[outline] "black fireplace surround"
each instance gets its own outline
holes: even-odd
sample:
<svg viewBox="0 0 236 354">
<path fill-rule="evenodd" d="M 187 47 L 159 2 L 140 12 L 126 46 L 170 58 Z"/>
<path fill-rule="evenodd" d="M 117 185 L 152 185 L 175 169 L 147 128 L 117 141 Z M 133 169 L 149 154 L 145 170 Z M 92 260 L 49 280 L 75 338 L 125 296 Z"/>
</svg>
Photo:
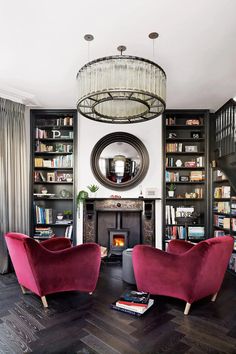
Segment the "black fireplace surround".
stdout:
<svg viewBox="0 0 236 354">
<path fill-rule="evenodd" d="M 124 249 L 133 247 L 137 244 L 147 244 L 155 247 L 155 199 L 137 198 L 122 199 L 108 198 L 97 198 L 95 199 L 87 199 L 85 203 L 83 218 L 83 242 L 95 242 L 106 248 L 107 246 L 109 254 L 121 254 Z M 114 232 L 117 237 L 121 236 L 121 240 L 117 240 L 113 243 Z"/>
</svg>

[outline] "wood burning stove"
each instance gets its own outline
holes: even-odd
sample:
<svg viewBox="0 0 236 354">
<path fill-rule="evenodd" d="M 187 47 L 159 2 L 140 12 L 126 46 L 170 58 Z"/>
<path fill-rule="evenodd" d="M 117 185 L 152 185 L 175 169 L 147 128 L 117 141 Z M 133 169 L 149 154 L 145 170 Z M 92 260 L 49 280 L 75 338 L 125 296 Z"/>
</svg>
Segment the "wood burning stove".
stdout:
<svg viewBox="0 0 236 354">
<path fill-rule="evenodd" d="M 108 229 L 109 240 L 108 251 L 108 255 L 113 255 L 111 254 L 117 255 L 121 255 L 123 251 L 123 250 L 127 249 L 128 245 L 128 240 L 129 230 L 127 229 L 123 229 L 121 225 L 121 212 L 117 213 L 117 226 L 116 228 Z"/>
<path fill-rule="evenodd" d="M 123 250 L 127 249 L 128 245 L 128 230 L 122 229 L 110 229 L 108 230 L 109 234 L 109 255 L 113 254 L 117 255 L 121 255 L 123 251 Z"/>
</svg>

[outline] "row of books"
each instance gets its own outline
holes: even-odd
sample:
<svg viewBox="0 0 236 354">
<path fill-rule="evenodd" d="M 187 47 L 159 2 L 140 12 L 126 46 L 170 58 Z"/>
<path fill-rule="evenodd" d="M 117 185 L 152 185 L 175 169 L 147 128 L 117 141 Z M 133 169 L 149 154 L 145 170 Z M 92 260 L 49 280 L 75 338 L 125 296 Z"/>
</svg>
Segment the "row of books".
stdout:
<svg viewBox="0 0 236 354">
<path fill-rule="evenodd" d="M 166 152 L 182 152 L 183 150 L 183 144 L 181 143 L 169 143 L 167 144 L 166 145 Z"/>
<path fill-rule="evenodd" d="M 175 208 L 174 206 L 170 205 L 166 205 L 166 222 L 167 224 L 171 224 L 173 225 L 177 223 L 176 220 L 176 218 L 190 218 L 192 217 L 194 212 L 195 212 L 195 208 L 191 206 L 179 206 Z"/>
<path fill-rule="evenodd" d="M 229 214 L 231 213 L 230 202 L 224 202 L 226 201 L 222 202 L 223 201 L 219 202 L 214 202 L 213 205 L 213 211 L 216 212 L 220 213 Z"/>
<path fill-rule="evenodd" d="M 50 172 L 44 173 L 40 171 L 34 171 L 34 181 L 37 182 L 64 182 L 62 181 L 72 182 L 73 180 L 73 175 L 69 173 L 70 174 L 58 172 Z"/>
<path fill-rule="evenodd" d="M 187 239 L 187 228 L 184 226 L 167 226 L 166 229 L 165 238 L 166 240 L 179 239 Z"/>
<path fill-rule="evenodd" d="M 72 155 L 66 155 L 64 156 L 58 156 L 52 159 L 45 159 L 37 157 L 35 159 L 35 167 L 58 168 L 64 168 L 62 167 L 68 168 L 72 168 L 73 166 L 73 159 Z"/>
<path fill-rule="evenodd" d="M 40 207 L 37 205 L 35 205 L 35 219 L 37 224 L 52 224 L 53 222 L 53 212 L 52 208 L 46 208 Z"/>
<path fill-rule="evenodd" d="M 175 125 L 176 123 L 176 118 L 174 117 L 169 117 L 167 118 L 166 119 L 166 123 L 167 127 L 169 125 Z"/>
<path fill-rule="evenodd" d="M 35 138 L 38 139 L 59 139 L 57 138 L 64 139 L 73 139 L 73 131 L 63 131 L 63 135 L 61 131 L 53 130 L 50 129 L 50 130 L 41 129 L 37 127 L 35 130 Z"/>
<path fill-rule="evenodd" d="M 115 310 L 127 313 L 133 315 L 138 316 L 138 317 L 142 315 L 154 304 L 154 300 L 150 298 L 150 294 L 146 292 L 142 292 L 131 290 L 126 290 L 120 297 L 118 300 L 111 304 L 111 308 Z"/>
<path fill-rule="evenodd" d="M 201 239 L 205 237 L 205 228 L 202 226 L 167 226 L 166 228 L 165 239 L 167 240 L 180 239 L 187 240 L 187 239 L 195 241 L 193 240 L 196 240 Z"/>
<path fill-rule="evenodd" d="M 220 215 L 214 215 L 214 225 L 218 227 L 221 227 L 225 229 L 230 229 L 230 218 Z"/>
<path fill-rule="evenodd" d="M 175 172 L 165 171 L 166 178 L 166 182 L 176 182 L 180 181 L 180 176 L 179 172 Z"/>
<path fill-rule="evenodd" d="M 38 140 L 36 140 L 35 147 L 35 152 L 50 152 L 67 153 L 72 153 L 73 151 L 73 146 L 72 144 L 64 143 L 58 143 L 51 145 L 45 144 L 41 142 Z"/>
<path fill-rule="evenodd" d="M 69 225 L 71 226 L 67 226 L 65 232 L 65 237 L 71 239 L 72 237 L 73 229 L 73 225 Z"/>
<path fill-rule="evenodd" d="M 54 126 L 58 127 L 63 126 L 72 126 L 73 124 L 73 117 L 69 116 L 64 116 L 66 117 L 51 118 L 44 120 L 46 119 L 37 119 L 36 124 L 40 126 Z"/>
<path fill-rule="evenodd" d="M 214 198 L 230 198 L 231 194 L 231 190 L 230 186 L 218 186 L 220 187 L 215 187 L 214 192 Z"/>
<path fill-rule="evenodd" d="M 194 158 L 189 161 L 182 162 L 182 160 L 180 164 L 177 163 L 181 160 L 180 159 L 176 159 L 172 157 L 166 157 L 166 167 L 176 167 L 176 168 L 180 167 L 195 168 L 200 167 L 204 167 L 204 158 L 203 156 L 199 156 L 199 157 Z"/>
</svg>

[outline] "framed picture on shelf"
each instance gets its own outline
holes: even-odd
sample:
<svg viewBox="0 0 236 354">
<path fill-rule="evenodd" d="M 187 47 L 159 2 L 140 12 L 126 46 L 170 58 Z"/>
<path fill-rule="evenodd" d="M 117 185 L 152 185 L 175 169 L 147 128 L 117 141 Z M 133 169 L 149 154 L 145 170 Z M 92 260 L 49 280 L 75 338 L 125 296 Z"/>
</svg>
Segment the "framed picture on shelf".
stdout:
<svg viewBox="0 0 236 354">
<path fill-rule="evenodd" d="M 180 181 L 183 182 L 189 182 L 190 179 L 189 176 L 180 176 Z"/>
<path fill-rule="evenodd" d="M 188 226 L 188 237 L 193 238 L 203 238 L 205 234 L 205 228 L 202 226 Z"/>
<path fill-rule="evenodd" d="M 198 152 L 198 148 L 195 144 L 195 146 L 185 146 L 185 152 Z"/>
</svg>

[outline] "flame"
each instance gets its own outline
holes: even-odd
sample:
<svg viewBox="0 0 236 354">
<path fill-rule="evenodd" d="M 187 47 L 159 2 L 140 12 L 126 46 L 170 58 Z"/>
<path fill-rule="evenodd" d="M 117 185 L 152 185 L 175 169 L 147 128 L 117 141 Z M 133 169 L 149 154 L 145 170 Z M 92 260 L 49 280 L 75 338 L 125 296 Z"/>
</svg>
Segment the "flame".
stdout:
<svg viewBox="0 0 236 354">
<path fill-rule="evenodd" d="M 118 247 L 124 247 L 125 244 L 124 237 L 113 237 L 113 246 Z"/>
</svg>

